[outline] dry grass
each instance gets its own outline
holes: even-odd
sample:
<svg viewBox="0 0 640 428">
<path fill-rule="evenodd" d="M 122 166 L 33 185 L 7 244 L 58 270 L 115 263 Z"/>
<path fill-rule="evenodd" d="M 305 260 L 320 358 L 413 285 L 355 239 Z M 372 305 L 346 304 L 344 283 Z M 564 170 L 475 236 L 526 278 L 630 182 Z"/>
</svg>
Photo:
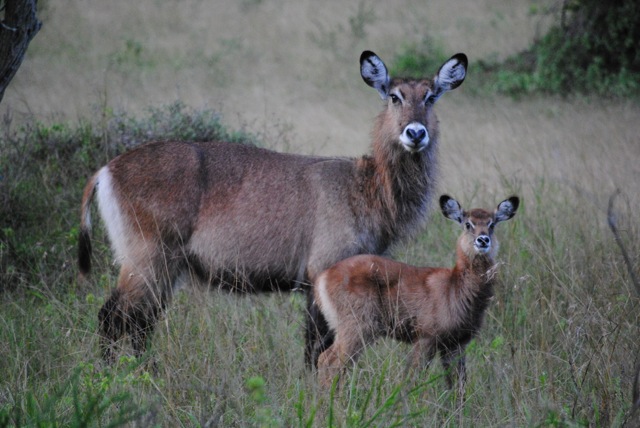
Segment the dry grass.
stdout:
<svg viewBox="0 0 640 428">
<path fill-rule="evenodd" d="M 107 108 L 135 112 L 178 99 L 194 108 L 207 107 L 223 112 L 226 124 L 258 133 L 270 148 L 306 153 L 356 155 L 366 152 L 373 117 L 380 108 L 378 95 L 361 82 L 356 61 L 362 49 L 373 49 L 389 62 L 400 49 L 428 35 L 441 42 L 447 52 L 465 51 L 472 60 L 467 83 L 438 102 L 441 125 L 441 189 L 467 205 L 491 206 L 512 192 L 523 196 L 524 205 L 514 222 L 501 230 L 502 281 L 480 339 L 469 351 L 470 381 L 466 405 L 457 413 L 451 396 L 443 390 L 438 368 L 415 378 L 404 373 L 404 347 L 385 341 L 364 356 L 346 393 L 334 399 L 319 390 L 302 365 L 302 295 L 238 297 L 192 290 L 179 294 L 154 339 L 160 374 L 150 380 L 138 366 L 114 380 L 115 387 L 133 392 L 135 404 L 151 409 L 139 425 L 306 425 L 360 425 L 373 416 L 381 426 L 418 411 L 426 413 L 415 424 L 423 426 L 522 426 L 621 425 L 630 405 L 631 376 L 639 353 L 637 300 L 606 222 L 607 199 L 616 188 L 623 189 L 617 205 L 623 241 L 631 248 L 634 269 L 638 270 L 638 224 L 640 168 L 640 107 L 636 102 L 544 97 L 516 101 L 496 96 L 472 94 L 474 59 L 510 54 L 525 47 L 546 22 L 529 15 L 531 1 L 486 0 L 477 2 L 432 1 L 370 2 L 247 0 L 235 2 L 110 1 L 44 2 L 43 26 L 0 108 L 1 115 L 9 112 L 19 121 L 60 119 L 72 121 Z M 24 391 L 51 390 L 80 364 L 96 362 L 96 312 L 115 279 L 107 274 L 91 285 L 80 285 L 77 296 L 55 297 L 55 283 L 33 291 L 51 300 L 35 319 L 28 309 L 3 301 L 0 323 L 6 349 L 0 351 L 8 375 L 0 386 L 0 405 L 17 402 Z M 415 264 L 450 264 L 455 229 L 437 214 L 426 231 L 396 255 Z M 83 379 L 99 384 L 102 372 L 83 366 Z M 266 386 L 246 384 L 254 376 L 264 377 Z M 111 273 L 104 259 L 95 272 Z"/>
</svg>

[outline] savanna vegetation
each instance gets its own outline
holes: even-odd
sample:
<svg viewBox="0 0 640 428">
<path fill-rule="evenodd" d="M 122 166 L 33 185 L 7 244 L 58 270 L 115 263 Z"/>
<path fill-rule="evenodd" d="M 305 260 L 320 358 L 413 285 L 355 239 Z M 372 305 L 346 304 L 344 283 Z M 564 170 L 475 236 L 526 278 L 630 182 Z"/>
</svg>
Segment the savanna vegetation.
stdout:
<svg viewBox="0 0 640 428">
<path fill-rule="evenodd" d="M 139 6 L 138 17 L 122 2 L 122 14 L 110 22 L 121 38 L 105 30 L 99 38 L 87 30 L 81 15 L 98 28 L 107 29 L 100 15 L 43 1 L 43 27 L 13 84 L 5 93 L 0 139 L 0 426 L 637 426 L 640 416 L 632 407 L 636 371 L 640 363 L 640 295 L 628 271 L 640 272 L 638 235 L 640 132 L 636 56 L 609 73 L 610 55 L 589 63 L 572 87 L 553 81 L 569 75 L 544 52 L 561 52 L 552 42 L 569 40 L 559 32 L 575 29 L 579 9 L 562 12 L 555 2 L 465 2 L 467 10 L 438 2 L 423 12 L 421 3 L 406 1 L 404 15 L 382 3 L 335 4 L 346 11 L 340 18 L 298 2 L 281 23 L 282 2 L 249 0 L 226 6 L 210 32 L 202 4 L 193 1 L 178 14 L 170 2 Z M 303 363 L 303 295 L 298 293 L 240 296 L 196 287 L 182 289 L 159 324 L 150 354 L 141 361 L 131 358 L 126 342 L 116 365 L 107 368 L 100 360 L 97 343 L 97 313 L 116 281 L 117 270 L 100 223 L 96 220 L 93 277 L 78 280 L 76 260 L 80 196 L 87 177 L 112 157 L 147 140 L 206 140 L 220 138 L 297 152 L 348 155 L 365 152 L 378 95 L 361 83 L 356 60 L 362 49 L 375 49 L 396 72 L 430 74 L 450 55 L 461 50 L 470 55 L 469 77 L 460 89 L 437 102 L 441 126 L 441 177 L 438 190 L 456 197 L 464 206 L 490 206 L 514 193 L 522 199 L 519 215 L 496 232 L 501 240 L 499 283 L 482 332 L 467 350 L 468 381 L 465 403 L 457 409 L 455 394 L 445 389 L 444 374 L 438 362 L 423 374 L 406 371 L 407 346 L 383 340 L 364 354 L 341 393 L 322 391 Z M 417 265 L 451 265 L 458 229 L 435 211 L 423 233 L 394 252 L 394 257 Z M 91 49 L 85 51 L 62 31 L 45 33 L 64 17 L 75 22 L 74 30 Z M 630 261 L 627 265 L 607 223 L 610 198 L 619 189 L 611 212 Z M 173 37 L 151 32 L 164 24 L 176 30 L 188 17 L 198 35 L 175 31 Z M 92 72 L 104 73 L 90 103 L 86 85 Z M 182 82 L 181 96 L 161 97 L 174 79 Z M 234 33 L 228 22 L 252 23 L 254 33 Z M 60 73 L 75 67 L 77 86 Z M 199 106 L 199 92 L 214 94 L 209 102 Z M 49 77 L 50 87 L 39 81 L 37 70 Z M 191 70 L 208 67 L 202 76 Z M 282 72 L 286 79 L 269 80 Z M 626 11 L 629 20 L 640 15 Z"/>
</svg>

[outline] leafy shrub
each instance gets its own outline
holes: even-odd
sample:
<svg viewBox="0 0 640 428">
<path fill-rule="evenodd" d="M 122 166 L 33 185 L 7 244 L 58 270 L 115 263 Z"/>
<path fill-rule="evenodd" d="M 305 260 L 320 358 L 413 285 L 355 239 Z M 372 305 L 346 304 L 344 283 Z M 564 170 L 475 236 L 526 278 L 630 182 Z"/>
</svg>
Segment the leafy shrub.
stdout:
<svg viewBox="0 0 640 428">
<path fill-rule="evenodd" d="M 593 0 L 573 0 L 564 2 L 559 23 L 551 28 L 545 36 L 534 42 L 530 48 L 502 61 L 478 61 L 473 73 L 477 86 L 482 86 L 484 90 L 504 93 L 516 96 L 537 92 L 558 94 L 581 93 L 600 96 L 633 97 L 640 95 L 640 3 L 633 0 L 615 0 L 608 2 Z M 436 69 L 446 58 L 439 44 L 427 36 L 421 45 L 408 48 L 395 60 L 394 71 L 411 76 L 422 75 L 425 70 Z"/>
<path fill-rule="evenodd" d="M 515 94 L 531 92 L 545 92 L 563 94 L 572 92 L 593 94 L 601 96 L 637 96 L 640 92 L 640 54 L 637 48 L 640 44 L 640 3 L 628 0 L 617 0 L 605 3 L 595 0 L 576 0 L 565 3 L 560 24 L 555 26 L 542 38 L 534 43 L 530 49 L 506 60 L 503 64 L 484 64 L 485 71 L 496 71 L 496 87 L 499 91 Z"/>
<path fill-rule="evenodd" d="M 390 68 L 390 75 L 416 78 L 420 78 L 431 73 L 435 73 L 438 69 L 449 57 L 445 52 L 443 45 L 432 37 L 425 35 L 420 43 L 407 46 L 394 60 Z"/>
</svg>

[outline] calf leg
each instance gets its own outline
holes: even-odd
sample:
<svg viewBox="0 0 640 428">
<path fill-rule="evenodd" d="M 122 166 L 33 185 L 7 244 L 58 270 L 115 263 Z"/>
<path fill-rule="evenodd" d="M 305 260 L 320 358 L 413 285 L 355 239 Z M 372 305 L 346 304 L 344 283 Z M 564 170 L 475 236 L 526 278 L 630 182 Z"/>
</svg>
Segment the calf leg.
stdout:
<svg viewBox="0 0 640 428">
<path fill-rule="evenodd" d="M 456 387 L 458 395 L 458 400 L 461 405 L 464 400 L 464 396 L 466 381 L 466 366 L 463 346 L 457 344 L 449 347 L 440 347 L 440 353 L 443 365 L 446 372 L 447 385 L 450 390 Z"/>
<path fill-rule="evenodd" d="M 320 385 L 324 388 L 330 388 L 337 375 L 338 377 L 338 386 L 342 384 L 342 379 L 348 370 L 350 366 L 354 365 L 361 354 L 364 348 L 369 340 L 361 336 L 353 335 L 349 336 L 339 332 L 337 332 L 335 342 L 319 355 L 318 362 L 318 377 Z"/>
<path fill-rule="evenodd" d="M 335 343 L 319 355 L 318 362 L 318 380 L 320 385 L 326 389 L 330 387 L 335 377 L 339 375 L 342 368 L 342 364 L 338 355 L 335 349 Z"/>
<path fill-rule="evenodd" d="M 417 340 L 413 345 L 410 358 L 407 363 L 413 368 L 421 371 L 429 368 L 430 365 L 436 353 L 436 349 L 434 339 L 430 337 L 425 337 Z"/>
<path fill-rule="evenodd" d="M 318 359 L 320 354 L 330 347 L 334 341 L 334 336 L 317 304 L 314 301 L 314 295 L 312 291 L 308 291 L 307 300 L 306 324 L 305 347 L 305 362 L 307 367 L 311 369 L 317 368 L 319 363 Z"/>
</svg>

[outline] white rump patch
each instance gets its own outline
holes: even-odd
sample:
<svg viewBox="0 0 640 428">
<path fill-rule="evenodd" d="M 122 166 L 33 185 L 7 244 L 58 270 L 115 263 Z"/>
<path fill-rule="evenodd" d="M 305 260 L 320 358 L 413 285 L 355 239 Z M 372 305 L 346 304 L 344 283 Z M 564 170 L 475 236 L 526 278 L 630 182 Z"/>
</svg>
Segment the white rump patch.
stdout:
<svg viewBox="0 0 640 428">
<path fill-rule="evenodd" d="M 327 290 L 326 275 L 321 275 L 318 279 L 315 285 L 318 289 L 317 295 L 319 299 L 319 306 L 330 328 L 334 330 L 336 329 L 339 321 L 338 313 L 332 303 L 331 299 Z"/>
<path fill-rule="evenodd" d="M 126 256 L 127 242 L 127 230 L 120 207 L 120 203 L 113 189 L 112 175 L 107 165 L 99 171 L 97 179 L 97 197 L 100 214 L 104 222 L 111 243 L 112 249 L 115 254 L 116 260 L 119 264 Z"/>
</svg>

